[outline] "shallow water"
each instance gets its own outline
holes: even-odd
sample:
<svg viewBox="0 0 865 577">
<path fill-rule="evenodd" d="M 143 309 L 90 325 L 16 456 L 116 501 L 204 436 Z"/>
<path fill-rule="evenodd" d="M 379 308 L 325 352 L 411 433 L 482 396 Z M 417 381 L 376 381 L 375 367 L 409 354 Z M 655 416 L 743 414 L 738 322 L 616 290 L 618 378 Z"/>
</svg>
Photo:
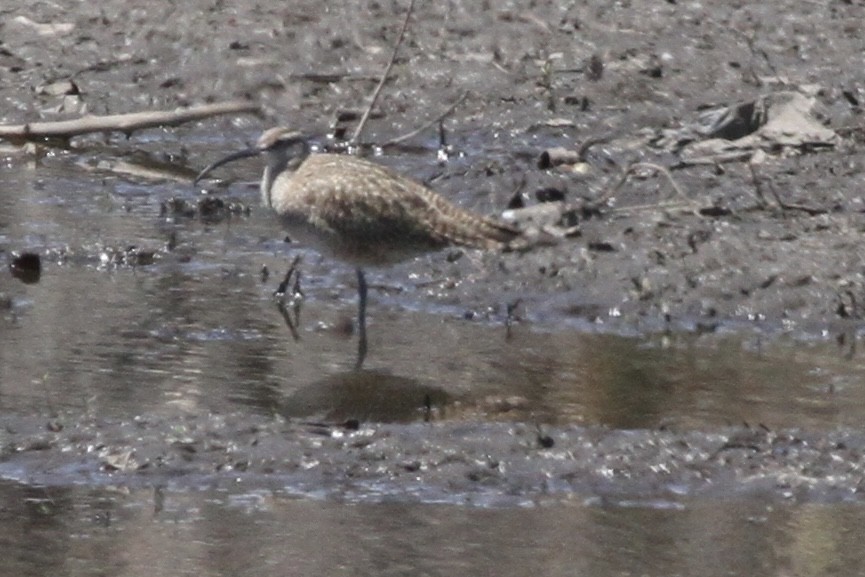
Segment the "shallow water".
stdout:
<svg viewBox="0 0 865 577">
<path fill-rule="evenodd" d="M 550 324 L 516 323 L 508 333 L 501 310 L 479 320 L 465 320 L 462 308 L 431 298 L 424 282 L 445 256 L 435 255 L 371 274 L 370 345 L 366 378 L 354 375 L 355 338 L 351 333 L 355 294 L 353 270 L 305 252 L 300 340 L 294 341 L 271 296 L 294 251 L 276 239 L 280 232 L 262 210 L 216 223 L 159 217 L 160 203 L 173 197 L 196 198 L 190 186 L 163 182 L 145 187 L 84 173 L 71 180 L 68 168 L 20 168 L 4 171 L 5 182 L 19 194 L 0 197 L 0 249 L 7 264 L 14 249 L 43 253 L 43 272 L 39 283 L 24 285 L 12 277 L 7 266 L 0 273 L 0 289 L 10 302 L 0 322 L 3 344 L 0 350 L 0 408 L 22 414 L 75 409 L 118 418 L 174 405 L 193 411 L 230 411 L 244 405 L 265 413 L 282 412 L 295 416 L 350 416 L 384 421 L 418 419 L 418 399 L 433 392 L 444 417 L 526 418 L 543 423 L 600 424 L 618 428 L 654 428 L 665 425 L 702 426 L 760 423 L 772 428 L 788 425 L 792 414 L 800 426 L 819 429 L 860 423 L 865 394 L 857 385 L 865 371 L 862 360 L 830 341 L 795 341 L 752 334 L 732 336 L 667 334 L 632 337 L 574 331 Z M 157 252 L 156 263 L 137 267 L 107 262 L 108 256 L 131 245 Z M 375 390 L 392 400 L 402 393 L 415 399 L 414 403 L 360 408 Z M 239 186 L 231 191 L 255 206 L 255 191 Z M 175 250 L 160 252 L 174 234 Z M 483 274 L 471 262 L 468 274 Z M 262 281 L 262 266 L 274 272 Z"/>
<path fill-rule="evenodd" d="M 444 418 L 516 418 L 555 424 L 600 424 L 618 428 L 655 428 L 666 425 L 709 427 L 750 423 L 776 428 L 788 425 L 793 414 L 797 425 L 812 429 L 858 425 L 865 397 L 859 383 L 865 370 L 859 357 L 847 358 L 836 344 L 734 336 L 659 335 L 638 337 L 580 333 L 524 323 L 513 327 L 509 337 L 502 322 L 467 321 L 449 312 L 386 309 L 374 297 L 371 304 L 370 351 L 363 375 L 354 374 L 355 340 L 348 330 L 354 310 L 350 270 L 332 275 L 338 286 L 315 285 L 301 312 L 300 340 L 294 341 L 271 296 L 274 282 L 261 283 L 255 264 L 245 264 L 239 252 L 217 256 L 221 263 L 169 263 L 107 271 L 97 265 L 47 264 L 39 284 L 12 286 L 13 304 L 2 321 L 3 345 L 0 355 L 0 408 L 15 413 L 80 410 L 104 416 L 123 417 L 155 411 L 169 403 L 193 411 L 232 411 L 243 405 L 266 414 L 285 410 L 289 415 L 386 421 L 416 419 L 424 394 L 433 394 Z M 385 406 L 361 408 L 375 394 L 387 395 Z M 394 402 L 399 393 L 415 397 L 414 408 Z M 4 271 L 7 284 L 17 283 Z"/>
<path fill-rule="evenodd" d="M 860 426 L 865 405 L 861 356 L 827 339 L 796 340 L 756 333 L 623 335 L 576 331 L 562 323 L 523 321 L 506 330 L 501 302 L 463 304 L 441 297 L 444 278 L 453 273 L 462 281 L 483 275 L 483 266 L 464 257 L 451 265 L 441 253 L 371 274 L 370 353 L 363 372 L 355 372 L 354 275 L 351 269 L 305 253 L 303 284 L 305 295 L 295 341 L 271 295 L 294 252 L 266 213 L 256 209 L 255 187 L 234 185 L 229 194 L 253 205 L 252 214 L 216 222 L 160 216 L 160 204 L 175 196 L 195 201 L 198 193 L 187 184 L 167 180 L 140 182 L 97 169 L 100 157 L 73 165 L 61 154 L 34 168 L 17 158 L 1 173 L 6 194 L 0 196 L 0 287 L 4 305 L 0 319 L 0 416 L 80 415 L 124 419 L 167 412 L 276 414 L 304 419 L 394 421 L 437 419 L 595 425 L 627 429 L 710 429 L 743 423 L 822 430 Z M 70 475 L 69 487 L 0 485 L 5 506 L 0 514 L 4 547 L 17 552 L 9 574 L 60 572 L 67 574 L 408 574 L 524 574 L 542 567 L 547 575 L 740 574 L 743 570 L 798 574 L 843 574 L 855 564 L 846 557 L 864 513 L 859 505 L 782 505 L 753 501 L 651 503 L 614 507 L 576 495 L 566 506 L 491 509 L 398 502 L 363 504 L 289 498 L 279 490 L 183 491 L 89 488 Z M 12 251 L 36 251 L 44 257 L 40 282 L 23 285 L 8 271 Z M 132 267 L 112 260 L 131 245 L 156 253 L 155 263 Z"/>
<path fill-rule="evenodd" d="M 705 575 L 782 574 L 799 575 L 842 575 L 858 573 L 858 539 L 865 512 L 858 506 L 778 506 L 753 501 L 697 502 L 674 508 L 587 506 L 579 503 L 525 508 L 484 509 L 428 504 L 387 503 L 372 505 L 297 499 L 264 492 L 187 492 L 25 487 L 0 483 L 0 543 L 5 552 L 3 574 L 135 575 L 483 575 Z"/>
</svg>

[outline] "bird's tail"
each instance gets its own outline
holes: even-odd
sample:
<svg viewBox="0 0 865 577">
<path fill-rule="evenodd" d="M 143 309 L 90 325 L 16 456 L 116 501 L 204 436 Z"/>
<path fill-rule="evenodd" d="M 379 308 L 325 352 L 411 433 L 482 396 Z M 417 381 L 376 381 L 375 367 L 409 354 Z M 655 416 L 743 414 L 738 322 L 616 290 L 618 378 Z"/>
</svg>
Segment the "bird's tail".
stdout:
<svg viewBox="0 0 865 577">
<path fill-rule="evenodd" d="M 520 230 L 507 224 L 499 222 L 491 218 L 463 212 L 458 218 L 449 219 L 447 225 L 439 231 L 446 240 L 451 243 L 471 248 L 488 249 L 505 249 L 514 241 L 520 238 L 522 234 Z"/>
</svg>

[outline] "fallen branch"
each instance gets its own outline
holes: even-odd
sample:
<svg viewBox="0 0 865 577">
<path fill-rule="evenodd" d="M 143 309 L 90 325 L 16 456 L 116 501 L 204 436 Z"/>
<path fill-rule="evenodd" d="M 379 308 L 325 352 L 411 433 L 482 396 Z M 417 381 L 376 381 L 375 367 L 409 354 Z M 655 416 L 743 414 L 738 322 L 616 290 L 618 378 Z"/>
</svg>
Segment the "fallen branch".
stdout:
<svg viewBox="0 0 865 577">
<path fill-rule="evenodd" d="M 404 21 L 397 40 L 395 44 L 389 61 L 381 78 L 372 95 L 371 99 L 367 108 L 352 136 L 349 143 L 353 144 L 357 142 L 369 117 L 377 101 L 394 63 L 399 49 L 403 41 L 414 6 L 414 0 L 410 0 Z"/>
<path fill-rule="evenodd" d="M 87 116 L 77 119 L 52 122 L 39 122 L 20 125 L 0 125 L 0 138 L 16 143 L 20 143 L 48 138 L 59 138 L 66 139 L 87 133 L 119 131 L 128 134 L 136 130 L 165 126 L 174 126 L 219 115 L 243 113 L 259 114 L 261 110 L 258 104 L 247 101 L 231 101 L 183 108 L 171 111 L 153 111 L 103 116 Z"/>
</svg>

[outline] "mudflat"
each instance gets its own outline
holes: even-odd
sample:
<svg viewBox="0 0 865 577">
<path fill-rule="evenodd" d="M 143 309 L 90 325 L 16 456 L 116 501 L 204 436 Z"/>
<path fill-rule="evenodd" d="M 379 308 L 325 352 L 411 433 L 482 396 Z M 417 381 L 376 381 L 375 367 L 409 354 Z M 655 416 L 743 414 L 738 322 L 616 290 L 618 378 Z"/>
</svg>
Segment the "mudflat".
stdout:
<svg viewBox="0 0 865 577">
<path fill-rule="evenodd" d="M 599 329 L 619 334 L 736 332 L 851 339 L 861 330 L 865 299 L 860 237 L 865 224 L 862 195 L 865 85 L 861 75 L 865 5 L 839 1 L 819 8 L 802 0 L 759 4 L 651 2 L 417 3 L 391 73 L 361 139 L 365 153 L 478 212 L 510 215 L 556 239 L 529 250 L 467 258 L 456 251 L 428 266 L 429 289 L 408 298 L 479 320 L 503 324 L 509 307 L 517 322 L 546 331 Z M 4 9 L 0 50 L 0 120 L 10 124 L 177 107 L 240 98 L 262 103 L 265 117 L 222 118 L 125 137 L 81 136 L 68 148 L 40 145 L 35 180 L 57 176 L 133 186 L 124 201 L 132 219 L 147 205 L 155 211 L 149 186 L 171 178 L 121 172 L 116 161 L 169 165 L 179 177 L 174 185 L 268 126 L 288 125 L 316 136 L 323 145 L 352 131 L 389 59 L 406 10 L 399 2 L 287 3 L 109 1 L 68 5 L 44 3 Z M 518 428 L 499 425 L 480 410 L 480 425 L 446 422 L 429 429 L 361 423 L 360 432 L 337 423 L 290 425 L 248 421 L 233 428 L 203 412 L 184 418 L 201 420 L 187 439 L 164 444 L 173 422 L 161 413 L 133 421 L 82 420 L 77 434 L 67 425 L 41 430 L 45 419 L 10 424 L 7 436 L 8 473 L 29 459 L 55 453 L 92 458 L 92 466 L 146 481 L 160 462 L 165 476 L 250 467 L 259 474 L 296 472 L 298 454 L 317 465 L 297 486 L 373 475 L 366 447 L 375 447 L 391 480 L 444 488 L 455 479 L 522 495 L 540 491 L 595 491 L 597 484 L 572 481 L 610 470 L 603 460 L 575 459 L 594 472 L 555 469 L 555 487 L 531 475 L 508 477 L 499 466 L 507 453 L 559 463 L 568 446 L 601 446 L 625 456 L 620 467 L 649 468 L 663 448 L 666 469 L 682 476 L 613 487 L 615 493 L 648 495 L 674 485 L 700 491 L 733 471 L 765 466 L 766 479 L 786 479 L 813 461 L 838 470 L 815 476 L 835 479 L 822 495 L 858 494 L 858 477 L 839 473 L 859 466 L 861 438 L 850 432 L 808 440 L 809 453 L 790 451 L 803 445 L 794 420 L 776 427 L 696 427 L 700 433 L 640 429 L 629 436 L 614 430 L 578 429 L 556 417 L 538 434 L 534 412 L 514 412 Z M 133 234 L 114 241 L 122 256 L 95 242 L 79 242 L 69 259 L 38 230 L 1 233 L 0 262 L 9 264 L 12 250 L 28 249 L 50 255 L 58 267 L 100 266 L 101 260 L 127 265 L 126 247 L 142 242 Z M 198 264 L 202 275 L 221 265 L 220 252 L 247 249 L 215 234 L 187 247 L 181 258 L 153 243 L 163 261 Z M 67 461 L 54 459 L 30 467 L 44 483 Z M 17 322 L 27 322 L 28 309 L 16 310 L 16 288 L 0 291 Z M 34 159 L 29 153 L 7 152 L 9 168 L 23 173 Z M 268 460 L 236 452 L 263 445 L 275 451 Z M 198 450 L 218 437 L 236 438 L 214 452 Z M 803 461 L 778 464 L 778 444 Z M 254 182 L 259 167 L 250 165 L 233 175 Z M 453 449 L 469 454 L 456 467 L 447 456 Z M 243 437 L 282 435 L 285 445 Z M 159 330 L 155 341 L 166 345 L 177 333 Z M 101 219 L 98 202 L 79 217 Z M 397 143 L 391 142 L 433 121 L 428 129 Z M 439 358 L 436 349 L 418 348 L 417 355 Z M 312 274 L 331 266 L 313 260 Z M 449 393 L 465 384 L 440 383 Z M 471 446 L 470 439 L 483 439 L 490 446 Z"/>
</svg>

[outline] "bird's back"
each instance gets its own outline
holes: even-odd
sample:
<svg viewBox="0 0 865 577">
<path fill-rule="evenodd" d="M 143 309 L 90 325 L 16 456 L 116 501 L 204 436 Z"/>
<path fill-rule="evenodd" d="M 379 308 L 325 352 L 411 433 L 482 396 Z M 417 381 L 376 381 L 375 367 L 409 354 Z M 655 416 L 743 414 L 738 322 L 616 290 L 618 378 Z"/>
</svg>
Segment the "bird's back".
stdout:
<svg viewBox="0 0 865 577">
<path fill-rule="evenodd" d="M 295 172 L 284 172 L 274 180 L 270 202 L 289 230 L 289 235 L 324 252 L 356 264 L 385 264 L 451 245 L 490 249 L 503 247 L 520 235 L 518 231 L 506 225 L 461 209 L 422 185 L 371 162 L 353 156 L 329 154 L 314 154 L 309 156 Z"/>
</svg>

